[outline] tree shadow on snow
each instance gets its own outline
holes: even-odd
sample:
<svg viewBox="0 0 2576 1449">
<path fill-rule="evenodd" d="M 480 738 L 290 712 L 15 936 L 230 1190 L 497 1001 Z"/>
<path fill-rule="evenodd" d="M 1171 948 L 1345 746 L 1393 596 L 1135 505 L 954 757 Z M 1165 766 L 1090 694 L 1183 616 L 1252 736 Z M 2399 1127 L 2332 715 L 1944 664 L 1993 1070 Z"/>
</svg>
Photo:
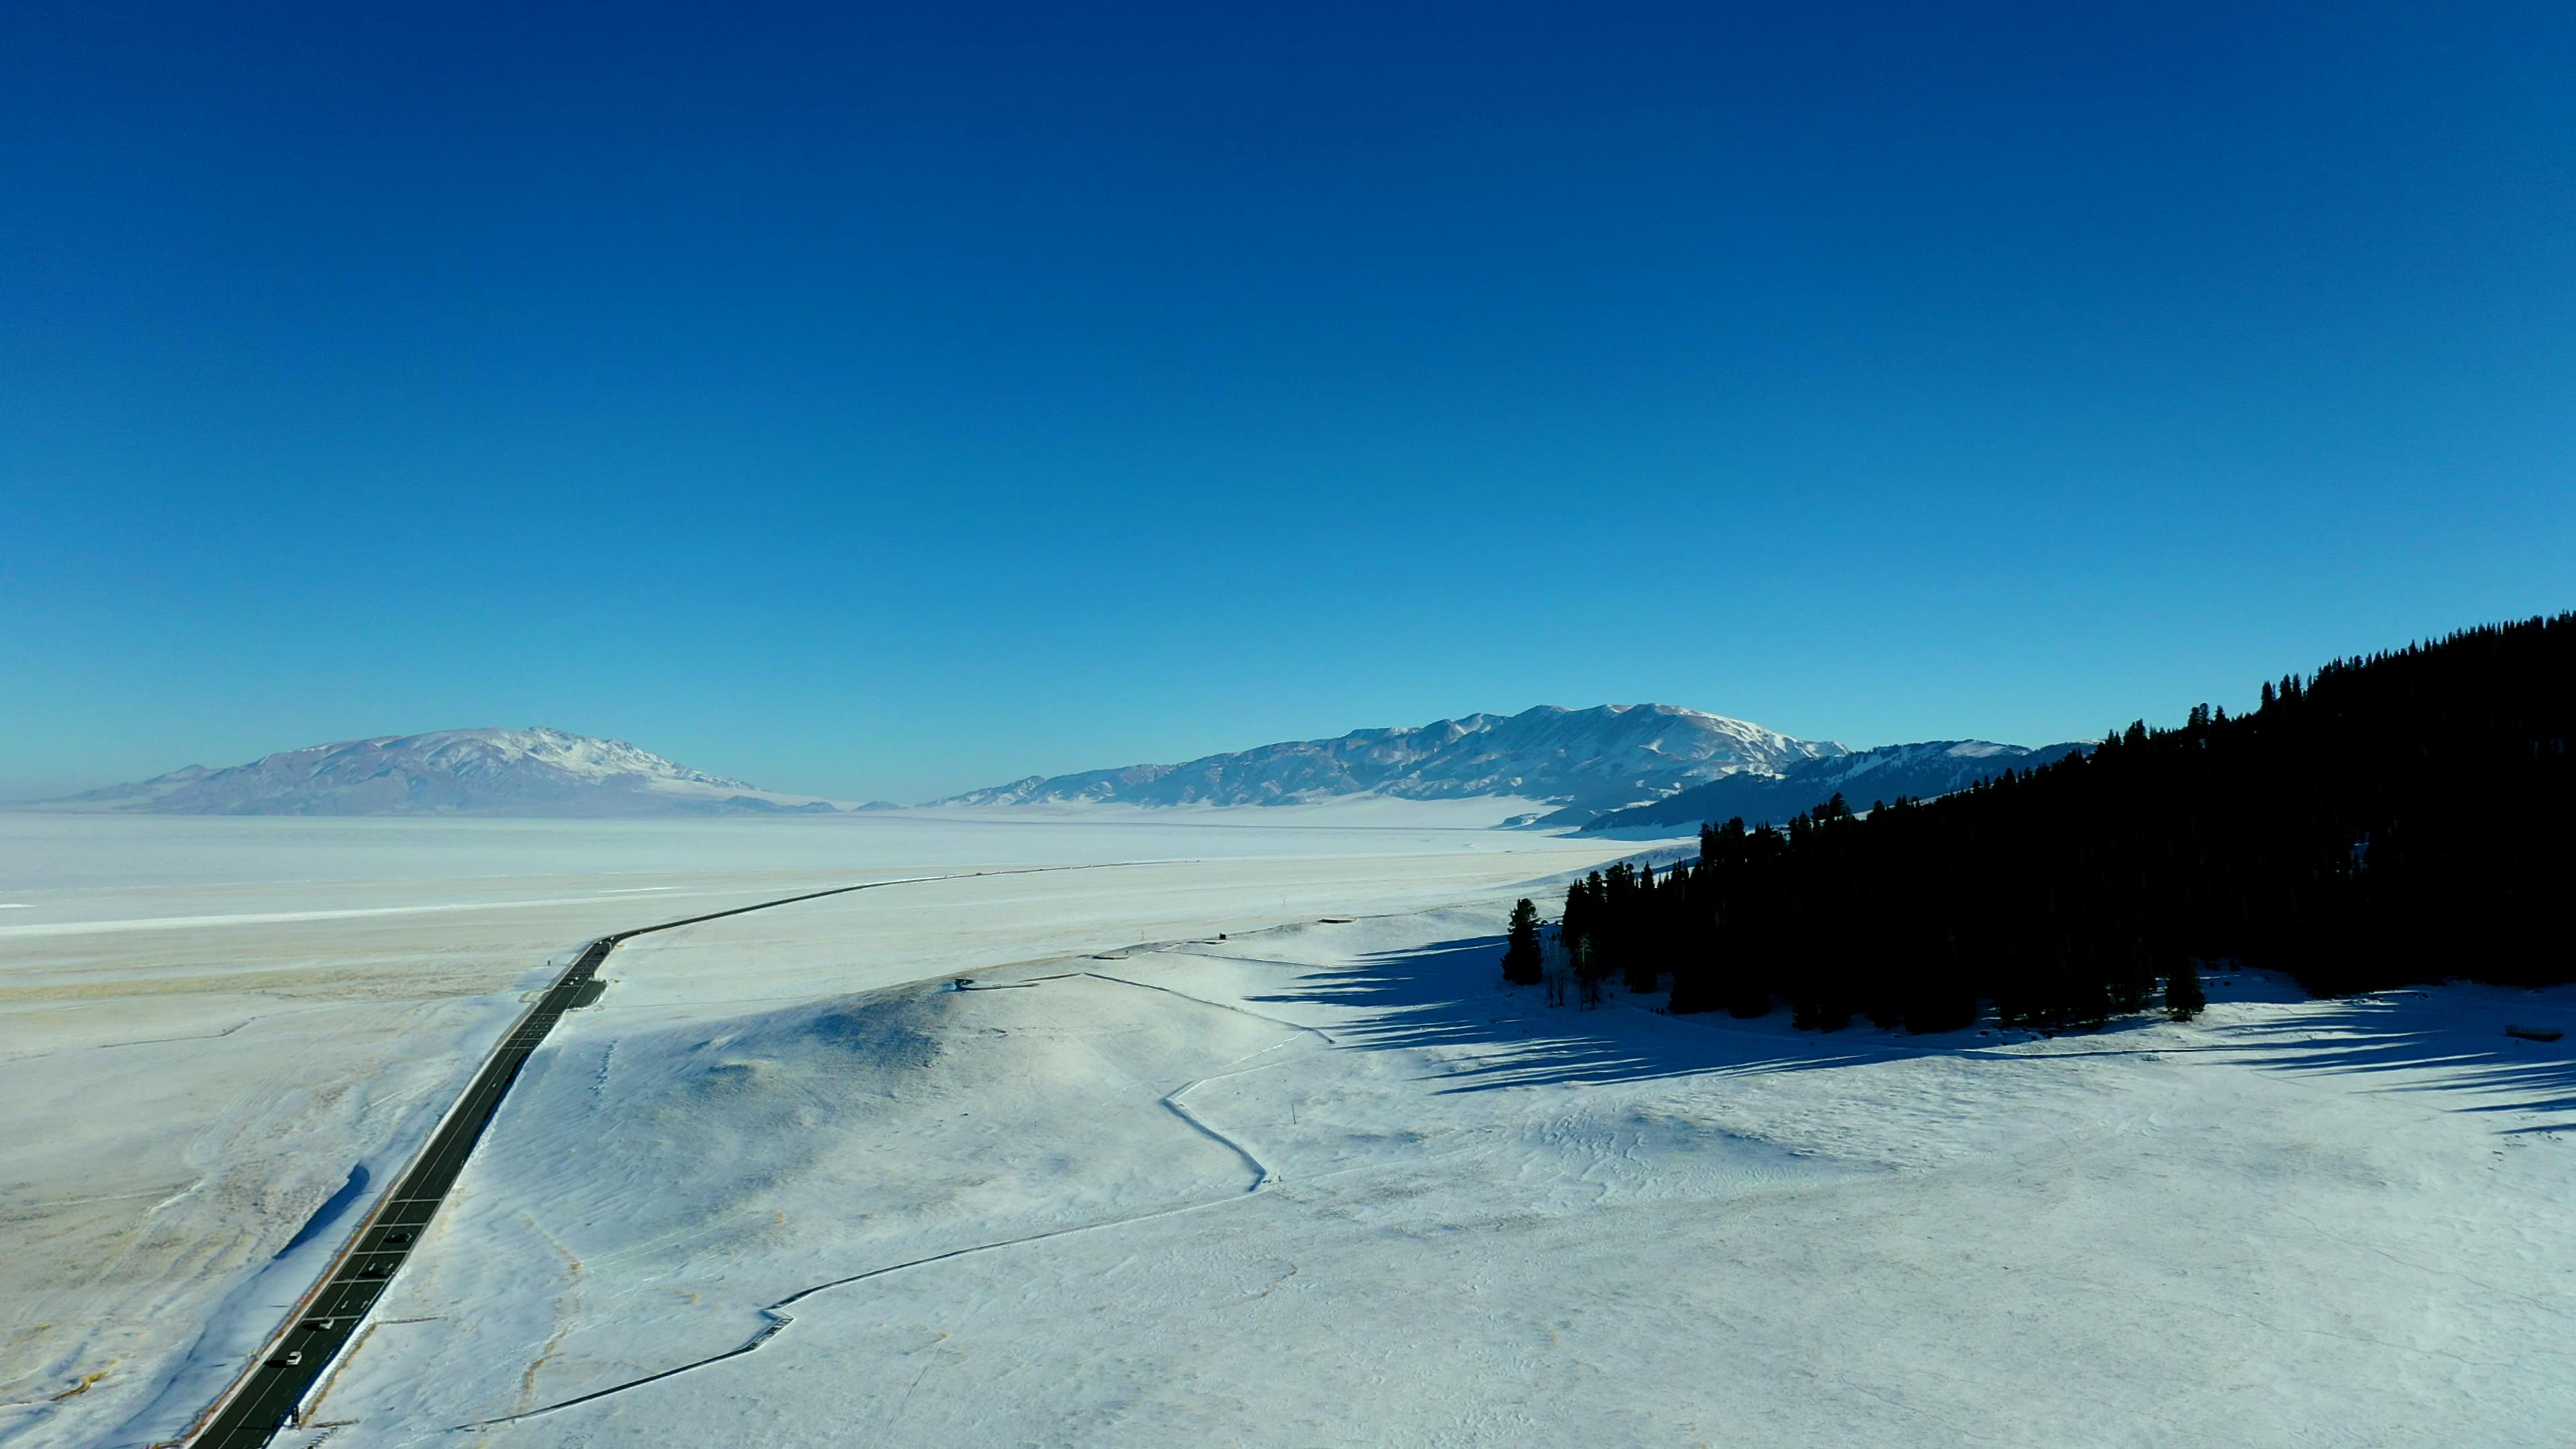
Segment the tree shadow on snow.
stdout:
<svg viewBox="0 0 2576 1449">
<path fill-rule="evenodd" d="M 1546 1006 L 1541 989 L 1499 983 L 1500 937 L 1447 940 L 1417 950 L 1370 953 L 1348 967 L 1309 970 L 1292 990 L 1250 998 L 1257 1002 L 1355 1007 L 1360 1019 L 1332 1027 L 1333 1038 L 1346 1049 L 1442 1048 L 1447 1092 L 1849 1068 L 1926 1055 L 1981 1058 L 2041 1068 L 2056 1055 L 2200 1055 L 2291 1073 L 2390 1078 L 2382 1090 L 2467 1094 L 2454 1111 L 2521 1114 L 2539 1119 L 2498 1128 L 2507 1133 L 2544 1133 L 2576 1126 L 2576 1031 L 2552 1044 L 2505 1036 L 2507 1022 L 2568 1029 L 2576 1004 L 2563 993 L 2529 996 L 2480 988 L 2451 988 L 2309 1003 L 2294 991 L 2277 992 L 2277 1002 L 2314 1007 L 2277 1020 L 2202 1026 L 2185 1039 L 2121 1040 L 2154 1024 L 2153 1017 L 2132 1017 L 2095 1032 L 2059 1033 L 2048 1051 L 2008 1052 L 1974 1030 L 1923 1036 L 1890 1034 L 1861 1022 L 1834 1034 L 1791 1029 L 1784 1013 L 1742 1022 L 1720 1013 L 1674 1018 L 1654 1010 L 1663 998 L 1617 992 L 1598 1010 Z M 2257 983 L 2236 1000 L 2273 999 Z"/>
<path fill-rule="evenodd" d="M 1248 998 L 1257 1003 L 1349 1007 L 1364 1013 L 1358 1021 L 1331 1027 L 1332 1038 L 1345 1049 L 1443 1048 L 1448 1064 L 1443 1092 L 1842 1068 L 1928 1051 L 1952 1037 L 1927 1038 L 1917 1047 L 1787 1030 L 1784 1015 L 1766 1022 L 1736 1023 L 1725 1017 L 1676 1019 L 1654 1010 L 1663 996 L 1631 996 L 1615 989 L 1603 1008 L 1547 1007 L 1540 987 L 1504 987 L 1499 980 L 1500 937 L 1442 941 L 1414 951 L 1369 953 L 1350 966 L 1309 971 L 1293 990 Z"/>
<path fill-rule="evenodd" d="M 2497 1128 L 2507 1134 L 2546 1133 L 2576 1126 L 2576 1034 L 2549 1043 L 2506 1036 L 2506 1024 L 2568 1029 L 2569 1002 L 2531 997 L 2527 1005 L 2494 990 L 2449 988 L 2317 1003 L 2322 1011 L 2279 1022 L 2251 1023 L 2224 1029 L 2229 1040 L 2219 1047 L 2241 1062 L 2287 1072 L 2376 1079 L 2379 1091 L 2461 1093 L 2473 1098 L 2449 1109 L 2462 1112 L 2519 1114 L 2541 1119 Z"/>
</svg>

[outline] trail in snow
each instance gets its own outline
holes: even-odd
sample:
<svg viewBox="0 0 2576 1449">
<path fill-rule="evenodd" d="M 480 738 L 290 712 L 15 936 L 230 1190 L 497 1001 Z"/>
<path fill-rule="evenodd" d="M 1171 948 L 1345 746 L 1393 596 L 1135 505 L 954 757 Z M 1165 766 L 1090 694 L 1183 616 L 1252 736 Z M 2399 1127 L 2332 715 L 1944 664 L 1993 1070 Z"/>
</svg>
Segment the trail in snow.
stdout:
<svg viewBox="0 0 2576 1449">
<path fill-rule="evenodd" d="M 1196 1078 L 1160 1098 L 1158 1104 L 1194 1130 L 1232 1151 L 1245 1163 L 1253 1179 L 1243 1192 L 953 1249 L 814 1284 L 760 1309 L 765 1325 L 741 1345 L 710 1356 L 538 1408 L 453 1426 L 459 1432 L 497 1427 L 555 1413 L 754 1353 L 784 1332 L 795 1320 L 787 1308 L 827 1291 L 945 1261 L 1222 1206 L 1262 1192 L 1280 1181 L 1279 1175 L 1245 1144 L 1190 1111 L 1181 1098 L 1202 1085 L 1269 1069 L 1279 1061 Z M 1079 971 L 969 990 L 1022 989 L 1046 982 L 1086 977 L 1129 988 L 1158 992 L 1200 1005 L 1245 1015 L 1338 1045 L 1329 1033 L 1315 1027 L 1148 983 L 1091 971 Z M 1277 1051 L 1284 1041 L 1247 1055 L 1229 1066 Z"/>
</svg>

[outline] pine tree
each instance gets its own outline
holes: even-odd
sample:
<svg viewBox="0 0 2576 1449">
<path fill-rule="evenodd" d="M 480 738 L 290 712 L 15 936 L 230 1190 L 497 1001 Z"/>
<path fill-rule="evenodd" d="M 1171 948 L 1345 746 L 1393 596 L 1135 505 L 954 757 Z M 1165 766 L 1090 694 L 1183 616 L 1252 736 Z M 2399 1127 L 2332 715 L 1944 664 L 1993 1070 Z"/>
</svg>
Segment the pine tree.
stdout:
<svg viewBox="0 0 2576 1449">
<path fill-rule="evenodd" d="M 2193 1020 L 2206 1006 L 2206 996 L 2194 959 L 2186 955 L 2174 968 L 2167 981 L 2165 999 L 2168 1016 L 2174 1021 L 2183 1022 Z"/>
<path fill-rule="evenodd" d="M 1502 958 L 1502 970 L 1506 982 L 1523 985 L 1538 983 L 1541 978 L 1542 961 L 1537 910 L 1531 900 L 1523 898 L 1516 903 L 1509 920 L 1506 949 Z"/>
</svg>

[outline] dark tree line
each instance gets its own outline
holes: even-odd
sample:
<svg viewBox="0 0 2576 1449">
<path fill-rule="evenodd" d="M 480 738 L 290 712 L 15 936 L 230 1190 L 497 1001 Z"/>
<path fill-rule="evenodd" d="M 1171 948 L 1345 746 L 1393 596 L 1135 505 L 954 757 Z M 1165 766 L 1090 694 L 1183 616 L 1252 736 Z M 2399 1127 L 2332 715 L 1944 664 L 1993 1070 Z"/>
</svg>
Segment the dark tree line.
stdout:
<svg viewBox="0 0 2576 1449">
<path fill-rule="evenodd" d="M 2237 718 L 2201 705 L 2175 730 L 2134 723 L 2089 752 L 1924 803 L 1900 798 L 1857 816 L 1838 795 L 1777 829 L 1732 821 L 1702 829 L 1700 858 L 1663 875 L 1616 865 L 1569 890 L 1562 936 L 1590 981 L 1616 973 L 1640 991 L 1672 976 L 1671 1010 L 1764 1015 L 1784 1000 L 1800 1025 L 1831 1031 L 1858 1016 L 1923 1032 L 1964 1027 L 1988 1001 L 2007 1024 L 2088 1026 L 2147 1006 L 2164 982 L 2167 1008 L 2183 1015 L 2200 1006 L 2195 958 L 2287 970 L 2315 994 L 2338 994 L 2445 976 L 2530 985 L 2576 979 L 2566 903 L 2576 898 L 2576 707 L 2576 613 L 2482 628 L 2265 685 L 2259 710 Z"/>
</svg>

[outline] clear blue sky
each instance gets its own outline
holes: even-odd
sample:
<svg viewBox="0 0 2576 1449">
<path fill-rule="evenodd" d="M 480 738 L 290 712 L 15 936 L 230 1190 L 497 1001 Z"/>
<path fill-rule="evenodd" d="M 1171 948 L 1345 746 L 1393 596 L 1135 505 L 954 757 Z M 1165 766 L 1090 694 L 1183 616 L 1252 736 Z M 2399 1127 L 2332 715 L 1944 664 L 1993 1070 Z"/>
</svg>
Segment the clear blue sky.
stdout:
<svg viewBox="0 0 2576 1449">
<path fill-rule="evenodd" d="M 2576 603 L 2576 6 L 1231 6 L 140 6 L 19 0 L 0 21 L 0 798 L 30 796 L 341 737 L 497 722 L 603 733 L 772 787 L 908 799 L 997 780 L 1543 703 L 1668 700 L 1854 744 L 1968 735 L 2036 743 L 2248 698 L 2261 677 L 2475 622 Z"/>
</svg>

